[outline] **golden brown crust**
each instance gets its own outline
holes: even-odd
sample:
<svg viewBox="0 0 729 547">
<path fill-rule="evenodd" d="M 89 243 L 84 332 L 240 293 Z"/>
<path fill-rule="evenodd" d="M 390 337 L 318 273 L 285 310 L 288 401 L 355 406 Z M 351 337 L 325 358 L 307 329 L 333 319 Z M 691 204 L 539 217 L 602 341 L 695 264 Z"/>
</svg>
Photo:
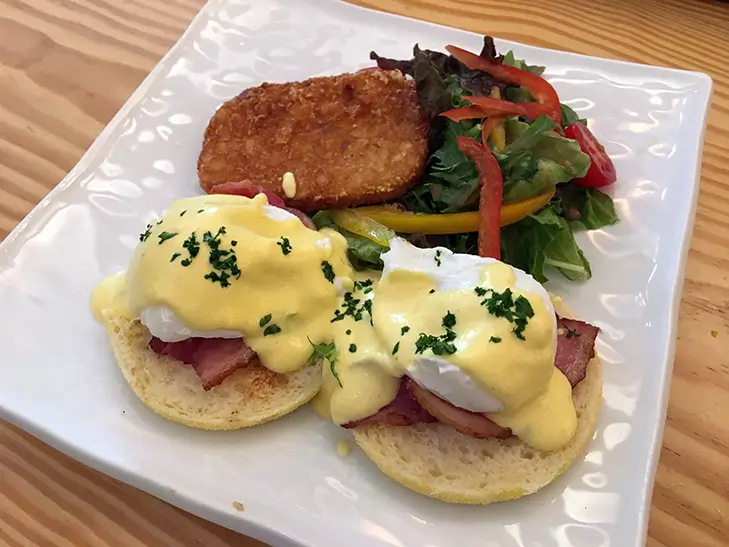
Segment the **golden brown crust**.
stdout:
<svg viewBox="0 0 729 547">
<path fill-rule="evenodd" d="M 395 71 L 374 70 L 331 77 L 317 77 L 301 82 L 281 84 L 265 84 L 247 90 L 222 105 L 208 124 L 198 164 L 200 186 L 207 192 L 216 184 L 230 181 L 245 180 L 262 186 L 285 198 L 281 185 L 283 173 L 290 171 L 295 175 L 297 191 L 294 199 L 287 199 L 288 205 L 305 210 L 381 202 L 403 195 L 423 172 L 427 158 L 428 123 L 417 98 L 414 83 Z"/>
</svg>

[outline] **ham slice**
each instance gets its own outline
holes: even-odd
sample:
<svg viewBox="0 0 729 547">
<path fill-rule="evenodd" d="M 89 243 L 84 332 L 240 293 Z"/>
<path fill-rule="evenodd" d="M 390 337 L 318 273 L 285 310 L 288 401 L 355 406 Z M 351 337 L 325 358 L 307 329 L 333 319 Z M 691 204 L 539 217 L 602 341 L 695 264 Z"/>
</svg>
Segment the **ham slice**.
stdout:
<svg viewBox="0 0 729 547">
<path fill-rule="evenodd" d="M 153 337 L 149 344 L 150 349 L 160 355 L 166 355 L 192 366 L 200 378 L 204 390 L 208 391 L 221 383 L 236 370 L 249 365 L 257 359 L 256 353 L 246 345 L 242 338 L 225 339 L 221 338 L 192 338 L 177 342 L 168 343 Z"/>
<path fill-rule="evenodd" d="M 435 395 L 430 391 L 423 388 L 408 378 L 404 382 L 416 401 L 431 415 L 441 423 L 449 425 L 461 433 L 476 438 L 506 438 L 511 436 L 511 431 L 501 427 L 480 413 L 476 413 L 457 407 Z"/>
<path fill-rule="evenodd" d="M 394 400 L 375 414 L 369 417 L 356 421 L 343 424 L 342 427 L 346 428 L 350 428 L 373 423 L 383 423 L 391 425 L 400 426 L 412 425 L 416 423 L 425 422 L 427 423 L 436 421 L 413 397 L 405 384 L 410 380 L 406 379 L 401 382 L 399 390 Z"/>
<path fill-rule="evenodd" d="M 224 194 L 237 195 L 250 198 L 262 193 L 267 196 L 270 205 L 283 209 L 293 214 L 299 218 L 305 226 L 311 229 L 316 230 L 314 223 L 305 213 L 297 209 L 287 207 L 283 199 L 271 191 L 261 186 L 245 181 L 236 181 L 234 182 L 227 182 L 215 185 L 210 190 L 210 194 Z"/>
<path fill-rule="evenodd" d="M 390 425 L 412 425 L 413 423 L 438 421 L 452 427 L 463 434 L 477 438 L 505 438 L 511 436 L 511 431 L 499 426 L 482 414 L 471 412 L 455 406 L 432 393 L 406 377 L 395 400 L 372 416 L 343 426 L 350 427 L 371 423 L 386 423 Z M 594 345 L 600 328 L 581 321 L 557 317 L 558 333 L 555 366 L 566 376 L 573 388 L 585 378 L 589 361 L 595 356 Z M 403 396 L 403 391 L 409 392 L 409 397 Z"/>
<path fill-rule="evenodd" d="M 599 332 L 599 328 L 581 321 L 558 317 L 558 340 L 555 361 L 555 366 L 566 376 L 573 388 L 586 377 L 588 363 L 595 355 L 594 347 L 596 339 Z"/>
</svg>

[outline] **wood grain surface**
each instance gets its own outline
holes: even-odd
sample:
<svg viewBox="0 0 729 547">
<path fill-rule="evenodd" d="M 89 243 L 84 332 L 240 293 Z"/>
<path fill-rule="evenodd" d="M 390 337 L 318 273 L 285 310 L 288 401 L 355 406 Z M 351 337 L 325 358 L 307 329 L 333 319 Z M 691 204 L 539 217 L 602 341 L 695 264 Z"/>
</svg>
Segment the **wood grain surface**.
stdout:
<svg viewBox="0 0 729 547">
<path fill-rule="evenodd" d="M 729 545 L 729 297 L 729 71 L 724 72 L 729 54 L 729 4 L 696 0 L 509 0 L 356 0 L 365 6 L 532 44 L 593 55 L 707 72 L 714 79 L 715 89 L 704 153 L 701 192 L 682 305 L 677 351 L 666 430 L 652 506 L 648 545 L 652 547 L 717 547 Z M 108 121 L 178 37 L 201 6 L 203 0 L 0 0 L 0 238 L 4 237 L 73 166 Z M 184 513 L 152 497 L 82 466 L 10 425 L 0 422 L 0 546 L 19 546 L 254 546 L 258 543 Z"/>
</svg>

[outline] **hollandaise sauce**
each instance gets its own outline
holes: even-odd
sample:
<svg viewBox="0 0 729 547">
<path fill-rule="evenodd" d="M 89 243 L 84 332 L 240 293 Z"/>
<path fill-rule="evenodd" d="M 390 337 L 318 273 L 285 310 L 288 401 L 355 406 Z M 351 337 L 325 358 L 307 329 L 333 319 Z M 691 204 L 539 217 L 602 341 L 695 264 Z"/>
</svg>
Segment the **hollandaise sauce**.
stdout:
<svg viewBox="0 0 729 547">
<path fill-rule="evenodd" d="M 292 214 L 269 205 L 265 196 L 261 194 L 251 199 L 232 195 L 207 195 L 176 201 L 158 222 L 151 223 L 141 235 L 126 272 L 113 276 L 102 282 L 93 295 L 92 304 L 96 316 L 100 318 L 102 310 L 111 308 L 130 319 L 139 319 L 145 310 L 166 309 L 192 333 L 222 332 L 229 336 L 241 336 L 258 355 L 263 365 L 276 372 L 284 373 L 296 370 L 307 364 L 312 354 L 312 345 L 329 343 L 335 338 L 331 321 L 336 311 L 341 308 L 342 294 L 354 288 L 353 272 L 346 255 L 346 241 L 339 233 L 327 230 L 319 232 L 307 228 Z"/>
<path fill-rule="evenodd" d="M 393 400 L 397 393 L 401 376 L 413 373 L 414 368 L 445 365 L 457 367 L 465 381 L 474 383 L 482 392 L 500 403 L 502 410 L 485 414 L 499 425 L 510 428 L 521 440 L 540 450 L 555 450 L 567 443 L 574 435 L 577 421 L 569 382 L 554 365 L 556 346 L 556 327 L 554 311 L 546 291 L 531 279 L 539 291 L 531 292 L 518 282 L 514 269 L 496 260 L 477 264 L 476 284 L 439 282 L 439 274 L 406 262 L 393 269 L 386 268 L 382 279 L 371 278 L 372 322 L 356 322 L 350 317 L 343 319 L 344 331 L 337 331 L 337 362 L 324 375 L 324 388 L 315 401 L 315 409 L 339 424 L 360 420 L 374 414 Z M 439 268 L 449 257 L 433 256 L 434 268 Z M 348 340 L 356 338 L 356 352 L 348 353 Z"/>
</svg>

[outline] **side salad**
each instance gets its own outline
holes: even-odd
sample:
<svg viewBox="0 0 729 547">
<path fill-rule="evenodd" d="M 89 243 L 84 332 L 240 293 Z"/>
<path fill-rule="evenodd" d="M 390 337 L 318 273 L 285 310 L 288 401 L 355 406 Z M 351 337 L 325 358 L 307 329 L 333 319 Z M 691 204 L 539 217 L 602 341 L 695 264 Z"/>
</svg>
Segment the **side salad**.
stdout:
<svg viewBox="0 0 729 547">
<path fill-rule="evenodd" d="M 619 221 L 611 197 L 599 189 L 616 182 L 616 173 L 612 161 L 576 112 L 560 102 L 555 89 L 541 76 L 545 67 L 528 65 L 510 52 L 498 56 L 492 38 L 487 36 L 479 55 L 448 45 L 448 54 L 415 47 L 412 60 L 389 59 L 370 53 L 381 70 L 398 70 L 414 79 L 420 103 L 430 119 L 429 147 L 430 155 L 423 177 L 397 201 L 375 206 L 321 211 L 312 217 L 318 228 L 332 227 L 347 237 L 352 262 L 359 268 L 382 267 L 380 255 L 388 249 L 390 239 L 398 234 L 421 246 L 444 246 L 454 251 L 497 257 L 532 274 L 540 283 L 546 281 L 550 269 L 555 269 L 570 280 L 581 281 L 591 278 L 590 264 L 573 237 L 578 230 L 594 230 Z"/>
</svg>

